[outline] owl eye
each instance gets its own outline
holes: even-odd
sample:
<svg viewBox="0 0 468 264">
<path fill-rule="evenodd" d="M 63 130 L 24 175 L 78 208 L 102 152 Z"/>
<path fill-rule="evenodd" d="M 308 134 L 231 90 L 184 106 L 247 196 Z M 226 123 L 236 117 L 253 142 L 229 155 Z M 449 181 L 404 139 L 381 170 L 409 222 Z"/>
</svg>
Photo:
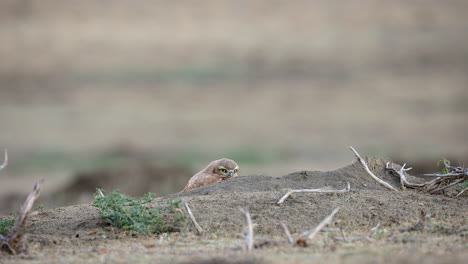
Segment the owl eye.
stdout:
<svg viewBox="0 0 468 264">
<path fill-rule="evenodd" d="M 234 173 L 237 173 L 238 171 L 238 169 L 236 169 L 235 168 Z"/>
<path fill-rule="evenodd" d="M 227 170 L 222 168 L 218 170 L 223 173 L 227 173 Z"/>
</svg>

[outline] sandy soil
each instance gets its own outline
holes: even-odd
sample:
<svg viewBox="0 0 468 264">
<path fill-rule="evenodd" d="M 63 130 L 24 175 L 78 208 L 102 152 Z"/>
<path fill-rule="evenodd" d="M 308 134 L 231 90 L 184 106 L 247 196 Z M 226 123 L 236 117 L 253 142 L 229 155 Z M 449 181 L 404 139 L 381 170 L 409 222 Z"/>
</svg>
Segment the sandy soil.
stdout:
<svg viewBox="0 0 468 264">
<path fill-rule="evenodd" d="M 179 232 L 169 234 L 146 236 L 133 236 L 100 224 L 97 209 L 87 204 L 46 210 L 31 218 L 28 229 L 30 245 L 28 253 L 12 257 L 3 257 L 4 263 L 104 263 L 108 262 L 119 263 L 169 262 L 174 263 L 281 263 L 285 261 L 296 263 L 312 261 L 338 263 L 419 263 L 423 261 L 429 263 L 463 263 L 467 255 L 468 235 L 466 197 L 453 198 L 442 194 L 430 195 L 409 190 L 396 192 L 385 190 L 373 182 L 358 162 L 337 170 L 328 172 L 303 171 L 276 178 L 256 175 L 239 177 L 183 193 L 178 193 L 156 199 L 154 204 L 161 204 L 171 199 L 181 199 L 188 202 L 205 233 L 197 236 L 191 220 L 187 219 L 175 226 Z M 343 235 L 332 231 L 321 233 L 304 248 L 292 247 L 286 244 L 279 222 L 284 220 L 294 236 L 315 226 L 336 207 L 342 208 L 332 222 L 331 227 L 343 228 L 349 238 L 370 236 L 372 241 L 363 240 L 346 242 L 334 239 Z M 243 241 L 235 236 L 245 228 L 245 220 L 237 207 L 248 208 L 252 215 L 256 235 L 271 240 L 250 254 L 236 248 L 236 243 Z M 341 194 L 295 194 L 279 206 L 275 203 L 288 189 L 322 187 L 341 188 L 350 181 L 352 191 Z M 383 171 L 385 160 L 368 158 L 370 166 L 379 176 L 397 186 L 399 181 Z M 426 214 L 426 220 L 419 230 L 407 231 L 418 222 L 421 210 Z M 370 229 L 380 223 L 380 227 L 371 232 Z"/>
</svg>

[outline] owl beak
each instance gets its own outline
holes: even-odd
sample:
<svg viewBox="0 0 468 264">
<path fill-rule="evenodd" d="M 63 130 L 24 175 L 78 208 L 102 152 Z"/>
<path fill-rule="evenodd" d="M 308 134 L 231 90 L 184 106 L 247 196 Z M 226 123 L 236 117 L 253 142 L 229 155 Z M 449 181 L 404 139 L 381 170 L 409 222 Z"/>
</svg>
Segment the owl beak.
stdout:
<svg viewBox="0 0 468 264">
<path fill-rule="evenodd" d="M 229 171 L 228 174 L 229 179 L 231 177 L 233 177 L 234 173 L 233 171 Z"/>
</svg>

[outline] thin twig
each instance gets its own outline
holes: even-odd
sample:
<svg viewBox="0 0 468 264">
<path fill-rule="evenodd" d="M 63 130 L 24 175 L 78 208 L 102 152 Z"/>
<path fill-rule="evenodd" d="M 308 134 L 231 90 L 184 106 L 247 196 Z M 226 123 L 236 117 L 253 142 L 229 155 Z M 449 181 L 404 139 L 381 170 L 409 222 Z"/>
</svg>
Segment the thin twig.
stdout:
<svg viewBox="0 0 468 264">
<path fill-rule="evenodd" d="M 34 186 L 33 190 L 28 196 L 20 209 L 20 213 L 13 227 L 11 233 L 7 237 L 3 237 L 0 241 L 0 250 L 8 249 L 6 251 L 11 254 L 16 254 L 21 252 L 24 248 L 24 243 L 23 238 L 25 234 L 26 230 L 26 221 L 28 217 L 34 214 L 30 213 L 35 201 L 38 197 L 40 193 L 41 180 L 37 182 Z"/>
<path fill-rule="evenodd" d="M 348 182 L 346 188 L 340 190 L 336 190 L 318 189 L 305 189 L 291 190 L 286 193 L 277 203 L 278 205 L 283 203 L 291 194 L 296 193 L 306 192 L 323 193 L 340 193 L 349 192 L 350 190 L 350 183 Z"/>
<path fill-rule="evenodd" d="M 406 163 L 398 170 L 393 167 L 393 164 L 390 165 L 390 162 L 387 162 L 386 165 L 385 169 L 396 175 L 400 178 L 400 182 L 402 189 L 405 189 L 405 187 L 416 188 L 424 187 L 426 184 L 427 183 L 420 184 L 410 183 L 407 179 L 405 173 L 405 172 L 410 170 L 413 168 L 405 168 L 406 164 Z"/>
<path fill-rule="evenodd" d="M 431 174 L 424 174 L 421 176 L 437 177 L 454 177 L 461 176 L 462 172 L 455 172 L 457 173 L 450 172 L 452 173 L 440 174 L 435 173 Z"/>
<path fill-rule="evenodd" d="M 292 244 L 294 243 L 294 241 L 292 237 L 288 228 L 285 223 L 281 221 L 280 224 L 280 225 L 283 229 L 286 236 L 287 236 L 288 240 L 289 243 Z"/>
<path fill-rule="evenodd" d="M 254 235 L 253 234 L 253 227 L 251 217 L 249 211 L 242 208 L 239 208 L 240 211 L 245 215 L 248 226 L 248 230 L 246 238 L 247 248 L 248 251 L 252 251 L 254 243 L 253 240 Z"/>
<path fill-rule="evenodd" d="M 392 186 L 388 183 L 382 180 L 375 175 L 369 168 L 366 162 L 352 146 L 348 147 L 354 152 L 356 157 L 358 160 L 363 166 L 368 174 L 376 181 L 383 186 L 390 190 L 394 191 L 398 191 L 397 189 Z"/>
<path fill-rule="evenodd" d="M 202 234 L 203 232 L 203 230 L 196 220 L 187 202 L 186 201 L 184 202 L 185 208 L 186 208 L 189 215 L 197 230 L 199 234 Z"/>
<path fill-rule="evenodd" d="M 432 193 L 443 190 L 450 187 L 462 182 L 468 179 L 464 178 L 460 178 L 462 179 L 458 179 L 458 180 L 451 183 L 445 186 L 438 188 L 434 190 L 429 191 L 428 193 Z"/>
<path fill-rule="evenodd" d="M 332 213 L 322 220 L 314 229 L 306 231 L 301 234 L 300 235 L 298 239 L 296 239 L 296 243 L 300 240 L 309 239 L 309 240 L 313 239 L 318 232 L 328 224 L 330 223 L 334 216 L 340 209 L 341 208 L 335 208 Z"/>
<path fill-rule="evenodd" d="M 0 170 L 4 169 L 7 165 L 8 163 L 8 156 L 7 149 L 5 149 L 4 152 L 4 160 L 2 164 L 0 166 Z"/>
<path fill-rule="evenodd" d="M 349 241 L 344 230 L 344 229 L 341 228 L 340 231 L 341 229 L 341 233 L 344 241 L 349 242 Z"/>
<path fill-rule="evenodd" d="M 468 191 L 468 187 L 464 189 L 458 193 L 455 197 L 457 197 L 464 193 L 467 189 Z"/>
<path fill-rule="evenodd" d="M 381 224 L 380 221 L 379 221 L 376 226 L 373 227 L 369 230 L 371 231 L 375 231 L 379 228 Z"/>
</svg>

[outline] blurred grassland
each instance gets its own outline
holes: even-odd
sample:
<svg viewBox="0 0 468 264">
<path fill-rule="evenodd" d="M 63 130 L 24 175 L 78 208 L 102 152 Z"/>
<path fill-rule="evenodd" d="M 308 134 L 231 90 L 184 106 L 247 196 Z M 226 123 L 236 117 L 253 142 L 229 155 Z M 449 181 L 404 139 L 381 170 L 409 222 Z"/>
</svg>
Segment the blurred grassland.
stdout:
<svg viewBox="0 0 468 264">
<path fill-rule="evenodd" d="M 112 165 L 122 161 L 108 150 L 122 146 L 139 150 L 160 161 L 171 162 L 198 169 L 211 160 L 224 156 L 238 160 L 247 173 L 283 174 L 300 169 L 332 169 L 349 163 L 353 157 L 346 146 L 353 145 L 365 155 L 437 160 L 442 156 L 450 155 L 462 160 L 467 157 L 468 69 L 467 1 L 369 1 L 189 1 L 178 2 L 156 1 L 107 1 L 83 0 L 72 4 L 60 1 L 7 0 L 0 3 L 0 145 L 9 148 L 13 159 L 12 168 L 20 174 L 42 168 L 46 170 L 77 170 Z"/>
</svg>

